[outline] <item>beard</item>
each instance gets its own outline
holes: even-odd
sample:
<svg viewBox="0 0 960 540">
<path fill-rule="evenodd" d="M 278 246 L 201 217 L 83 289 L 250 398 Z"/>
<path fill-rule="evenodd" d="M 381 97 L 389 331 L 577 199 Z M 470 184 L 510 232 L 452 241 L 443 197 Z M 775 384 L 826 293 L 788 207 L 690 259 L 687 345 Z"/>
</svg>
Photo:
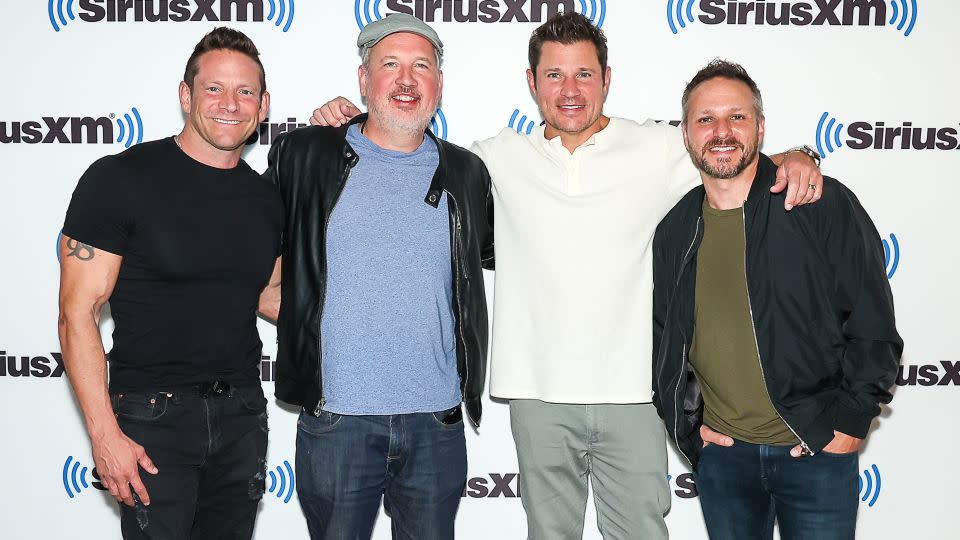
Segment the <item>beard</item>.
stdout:
<svg viewBox="0 0 960 540">
<path fill-rule="evenodd" d="M 758 144 L 754 143 L 748 147 L 735 138 L 714 138 L 704 144 L 698 155 L 693 150 L 687 150 L 695 166 L 710 177 L 718 179 L 730 179 L 739 175 L 751 164 L 755 161 L 758 155 Z M 733 146 L 741 149 L 741 159 L 737 162 L 727 158 L 721 158 L 716 164 L 710 163 L 706 156 L 710 148 L 717 146 Z"/>
<path fill-rule="evenodd" d="M 551 108 L 547 108 L 540 106 L 541 114 L 545 123 L 550 127 L 556 131 L 575 135 L 583 132 L 588 129 L 596 123 L 602 114 L 602 108 L 597 108 L 592 116 L 576 124 L 571 124 L 570 119 L 562 117 Z"/>
<path fill-rule="evenodd" d="M 370 116 L 377 119 L 384 129 L 411 135 L 422 134 L 426 131 L 435 112 L 437 106 L 421 108 L 415 111 L 402 111 L 395 108 L 392 103 L 393 97 L 400 92 L 389 94 L 384 101 L 371 101 L 368 106 Z M 423 99 L 419 92 L 405 92 L 414 95 L 418 99 Z"/>
</svg>

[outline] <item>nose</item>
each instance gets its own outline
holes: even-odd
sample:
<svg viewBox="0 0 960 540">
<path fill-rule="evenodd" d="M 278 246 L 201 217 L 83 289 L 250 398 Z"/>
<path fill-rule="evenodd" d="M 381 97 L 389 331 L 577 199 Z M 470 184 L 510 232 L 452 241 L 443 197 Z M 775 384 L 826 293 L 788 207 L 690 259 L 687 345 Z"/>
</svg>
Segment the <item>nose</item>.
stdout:
<svg viewBox="0 0 960 540">
<path fill-rule="evenodd" d="M 238 109 L 238 98 L 234 92 L 225 92 L 221 101 L 221 108 L 222 108 L 229 112 L 236 112 Z"/>
<path fill-rule="evenodd" d="M 416 86 L 416 80 L 413 76 L 413 69 L 409 66 L 404 66 L 398 70 L 397 75 L 397 84 L 404 87 L 411 87 Z"/>
<path fill-rule="evenodd" d="M 732 132 L 730 123 L 728 119 L 724 118 L 718 118 L 713 124 L 715 136 L 719 137 L 723 137 L 728 136 Z"/>
<path fill-rule="evenodd" d="M 564 77 L 561 87 L 561 95 L 565 97 L 574 97 L 580 95 L 580 90 L 577 81 L 574 77 Z"/>
</svg>

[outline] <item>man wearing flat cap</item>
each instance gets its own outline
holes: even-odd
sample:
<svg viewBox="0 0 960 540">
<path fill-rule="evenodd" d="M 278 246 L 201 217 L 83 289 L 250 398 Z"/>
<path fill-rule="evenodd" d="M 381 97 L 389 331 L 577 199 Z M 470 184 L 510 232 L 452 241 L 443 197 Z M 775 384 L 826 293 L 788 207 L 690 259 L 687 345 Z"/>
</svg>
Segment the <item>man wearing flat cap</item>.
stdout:
<svg viewBox="0 0 960 540">
<path fill-rule="evenodd" d="M 434 30 L 411 15 L 394 14 L 364 27 L 357 41 L 363 64 L 358 68 L 359 87 L 370 111 L 341 127 L 309 127 L 285 134 L 271 147 L 267 176 L 276 186 L 286 208 L 278 314 L 277 399 L 301 406 L 296 445 L 296 487 L 312 539 L 370 538 L 382 499 L 395 538 L 423 540 L 454 538 L 454 520 L 467 474 L 462 404 L 474 425 L 479 425 L 486 366 L 488 321 L 481 264 L 492 264 L 492 209 L 489 174 L 480 159 L 466 150 L 437 138 L 427 128 L 439 104 L 442 90 L 442 43 Z"/>
</svg>

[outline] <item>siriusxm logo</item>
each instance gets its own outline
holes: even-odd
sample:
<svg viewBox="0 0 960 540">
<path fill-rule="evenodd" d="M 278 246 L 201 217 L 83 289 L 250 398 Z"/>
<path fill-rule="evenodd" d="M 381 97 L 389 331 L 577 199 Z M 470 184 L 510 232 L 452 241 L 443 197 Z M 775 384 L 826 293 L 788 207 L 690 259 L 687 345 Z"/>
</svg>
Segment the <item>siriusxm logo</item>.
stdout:
<svg viewBox="0 0 960 540">
<path fill-rule="evenodd" d="M 746 2 L 727 0 L 667 0 L 667 19 L 671 32 L 675 34 L 697 21 L 710 25 L 726 24 L 731 25 L 802 26 L 888 26 L 909 37 L 917 21 L 917 0 L 822 0 L 783 2 L 759 0 Z M 694 12 L 695 4 L 700 13 L 695 17 Z M 888 20 L 888 2 L 890 15 Z"/>
<path fill-rule="evenodd" d="M 246 144 L 249 145 L 257 144 L 264 145 L 270 145 L 282 134 L 307 125 L 306 123 L 300 122 L 294 117 L 288 117 L 285 122 L 271 123 L 269 118 L 259 124 L 258 129 L 247 139 Z"/>
<path fill-rule="evenodd" d="M 118 115 L 111 112 L 108 116 L 94 117 L 43 117 L 38 121 L 0 121 L 0 143 L 7 144 L 67 143 L 72 144 L 105 144 L 120 143 L 126 148 L 143 141 L 143 120 L 136 107 L 132 107 L 129 113 Z"/>
<path fill-rule="evenodd" d="M 870 469 L 865 469 L 862 474 L 858 476 L 858 491 L 862 502 L 867 502 L 869 498 L 868 506 L 872 508 L 877 501 L 880 494 L 882 483 L 880 472 L 876 464 L 872 464 Z"/>
<path fill-rule="evenodd" d="M 0 350 L 0 377 L 23 377 L 46 378 L 58 378 L 63 376 L 64 368 L 62 354 L 58 352 L 50 352 L 50 357 L 39 355 L 35 356 L 23 355 L 25 356 L 7 355 L 6 350 Z"/>
<path fill-rule="evenodd" d="M 883 238 L 882 242 L 884 250 L 885 264 L 885 268 L 888 279 L 892 279 L 898 269 L 900 258 L 900 248 L 898 240 L 895 234 L 891 233 L 889 241 Z"/>
<path fill-rule="evenodd" d="M 386 0 L 386 13 L 381 10 L 384 0 L 354 0 L 355 4 L 354 13 L 357 24 L 360 28 L 393 12 L 412 15 L 426 22 L 492 23 L 505 22 L 539 23 L 548 19 L 559 12 L 577 10 L 599 27 L 603 25 L 606 15 L 606 0 Z"/>
<path fill-rule="evenodd" d="M 818 122 L 815 135 L 817 149 L 824 157 L 845 146 L 853 150 L 871 149 L 876 150 L 945 150 L 950 151 L 960 149 L 960 127 L 955 126 L 937 127 L 916 127 L 910 120 L 896 126 L 888 126 L 884 121 L 857 121 L 846 125 L 833 116 L 828 112 L 824 112 Z M 846 140 L 841 139 L 846 134 Z"/>
<path fill-rule="evenodd" d="M 938 365 L 900 365 L 896 382 L 897 386 L 950 386 L 960 386 L 960 362 L 941 360 Z"/>
<path fill-rule="evenodd" d="M 179 22 L 196 21 L 228 22 L 235 21 L 270 22 L 284 32 L 288 31 L 294 19 L 294 0 L 78 0 L 78 13 L 74 12 L 74 0 L 47 0 L 49 21 L 56 33 L 78 18 L 85 22 Z"/>
<path fill-rule="evenodd" d="M 63 465 L 61 475 L 63 487 L 69 498 L 73 499 L 84 490 L 91 487 L 103 491 L 108 490 L 102 483 L 96 468 L 89 468 L 71 455 L 67 457 Z M 274 470 L 268 470 L 269 484 L 267 491 L 285 503 L 289 503 L 295 491 L 295 477 L 293 469 L 289 461 L 284 460 L 281 465 L 276 466 Z M 88 482 L 88 471 L 92 480 Z"/>
<path fill-rule="evenodd" d="M 273 470 L 268 471 L 270 481 L 269 482 L 268 492 L 273 494 L 285 503 L 289 503 L 295 491 L 295 478 L 294 471 L 289 461 L 285 460 L 282 463 L 282 467 L 279 465 Z"/>
<path fill-rule="evenodd" d="M 520 478 L 518 473 L 508 473 L 504 474 L 494 473 L 489 473 L 485 476 L 473 477 L 468 479 L 461 496 L 473 498 L 495 498 L 499 497 L 512 498 L 520 497 Z"/>
</svg>

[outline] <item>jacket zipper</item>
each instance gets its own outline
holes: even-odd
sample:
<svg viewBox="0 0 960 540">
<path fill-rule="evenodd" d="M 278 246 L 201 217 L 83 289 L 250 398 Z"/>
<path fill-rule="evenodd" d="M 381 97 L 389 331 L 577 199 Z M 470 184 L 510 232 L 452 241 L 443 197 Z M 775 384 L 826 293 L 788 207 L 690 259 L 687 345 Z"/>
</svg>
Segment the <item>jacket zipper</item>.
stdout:
<svg viewBox="0 0 960 540">
<path fill-rule="evenodd" d="M 745 288 L 747 296 L 752 331 L 763 383 L 764 389 L 775 411 L 788 428 L 800 442 L 801 446 L 805 449 L 808 454 L 812 456 L 814 453 L 789 423 L 777 409 L 775 404 L 770 396 L 757 338 L 748 279 L 747 273 L 746 228 L 745 203 L 742 208 L 744 239 L 744 266 Z"/>
<path fill-rule="evenodd" d="M 700 224 L 702 217 L 698 217 L 698 220 L 694 230 L 694 234 L 690 244 L 687 249 L 681 263 L 681 269 L 678 273 L 675 288 L 679 288 L 680 281 L 683 269 L 686 266 L 689 255 L 696 243 L 699 232 Z M 674 402 L 677 404 L 675 410 L 674 437 L 675 442 L 679 440 L 678 435 L 679 418 L 682 413 L 682 405 L 679 399 L 680 379 L 678 378 L 677 384 L 675 390 Z M 685 377 L 686 373 L 687 357 L 687 347 L 685 335 L 683 338 L 681 361 L 681 376 Z M 693 468 L 692 461 L 678 445 L 679 451 Z M 682 326 L 679 330 L 683 333 Z"/>
<path fill-rule="evenodd" d="M 443 190 L 454 203 L 455 230 L 453 234 L 452 249 L 454 282 L 458 320 L 456 324 L 457 334 L 463 347 L 464 353 L 464 380 L 461 389 L 461 402 L 465 399 L 465 390 L 468 386 L 470 374 L 467 347 L 464 339 L 462 330 L 463 322 L 463 316 L 461 308 L 462 298 L 460 291 L 460 279 L 458 249 L 462 246 L 461 231 L 461 219 L 459 205 L 453 195 L 449 191 Z M 474 426 L 479 427 L 477 421 L 469 414 L 467 414 Z"/>
<path fill-rule="evenodd" d="M 321 297 L 319 299 L 318 332 L 318 352 L 317 375 L 317 381 L 320 392 L 320 399 L 313 411 L 315 417 L 319 417 L 326 402 L 323 391 L 322 378 L 322 320 L 325 303 L 325 299 L 328 280 L 326 274 L 324 277 L 324 285 Z M 349 179 L 352 174 L 352 166 L 348 167 L 347 174 L 334 199 L 330 211 L 327 213 L 323 235 L 324 250 L 328 249 L 326 238 L 330 220 L 334 209 L 342 194 Z"/>
</svg>

